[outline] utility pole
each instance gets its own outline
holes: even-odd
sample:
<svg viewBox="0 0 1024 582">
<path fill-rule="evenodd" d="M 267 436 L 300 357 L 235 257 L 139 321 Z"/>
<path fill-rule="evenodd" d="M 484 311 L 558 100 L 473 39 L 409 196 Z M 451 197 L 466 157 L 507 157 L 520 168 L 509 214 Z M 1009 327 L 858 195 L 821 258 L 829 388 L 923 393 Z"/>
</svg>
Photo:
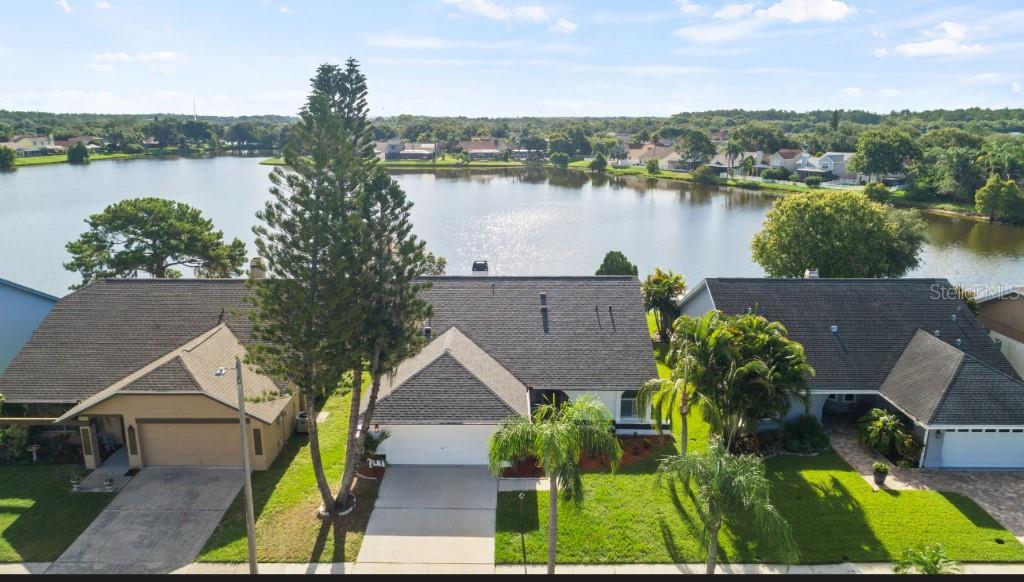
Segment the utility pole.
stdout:
<svg viewBox="0 0 1024 582">
<path fill-rule="evenodd" d="M 258 566 L 256 556 L 256 550 L 253 495 L 252 491 L 247 422 L 245 408 L 245 401 L 242 376 L 242 365 L 240 359 L 236 357 L 236 362 L 235 366 L 238 397 L 238 406 L 240 421 L 242 464 L 244 476 L 244 486 L 246 502 L 246 521 L 248 540 L 249 567 L 251 576 L 258 574 Z"/>
</svg>

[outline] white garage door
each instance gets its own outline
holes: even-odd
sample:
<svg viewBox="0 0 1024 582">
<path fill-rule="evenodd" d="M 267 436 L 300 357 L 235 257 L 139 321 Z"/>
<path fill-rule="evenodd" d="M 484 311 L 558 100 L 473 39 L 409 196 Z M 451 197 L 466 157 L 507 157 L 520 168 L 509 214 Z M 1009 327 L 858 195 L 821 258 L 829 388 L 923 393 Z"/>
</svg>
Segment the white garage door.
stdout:
<svg viewBox="0 0 1024 582">
<path fill-rule="evenodd" d="M 1024 468 L 1024 433 L 1006 432 L 959 432 L 945 431 L 943 435 L 942 454 L 942 466 L 946 468 Z"/>
<path fill-rule="evenodd" d="M 378 452 L 386 455 L 388 464 L 405 465 L 486 465 L 488 457 L 488 438 L 497 429 L 497 425 L 486 425 L 424 426 L 391 426 L 385 427 L 392 435 L 380 445 Z"/>
<path fill-rule="evenodd" d="M 239 428 L 237 424 L 192 424 L 150 423 L 141 423 L 141 451 L 144 465 L 173 466 L 185 465 L 190 466 L 202 465 L 209 466 L 236 466 L 241 465 Z"/>
</svg>

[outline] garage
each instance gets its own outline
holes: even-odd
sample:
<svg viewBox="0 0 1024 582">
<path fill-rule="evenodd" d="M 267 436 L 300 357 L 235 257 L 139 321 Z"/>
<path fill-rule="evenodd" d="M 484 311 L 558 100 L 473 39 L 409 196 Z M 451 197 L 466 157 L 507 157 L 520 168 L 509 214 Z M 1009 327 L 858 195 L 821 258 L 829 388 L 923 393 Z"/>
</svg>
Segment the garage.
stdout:
<svg viewBox="0 0 1024 582">
<path fill-rule="evenodd" d="M 1024 468 L 1024 429 L 959 429 L 943 431 L 942 440 L 942 467 L 947 468 L 990 468 L 995 469 Z"/>
<path fill-rule="evenodd" d="M 497 429 L 497 425 L 404 425 L 383 427 L 390 433 L 390 437 L 381 444 L 378 452 L 385 455 L 388 465 L 486 465 L 488 461 L 488 439 Z"/>
<path fill-rule="evenodd" d="M 148 466 L 237 466 L 241 464 L 240 452 L 241 448 L 238 423 L 225 420 L 204 422 L 152 422 L 140 421 L 141 433 L 141 451 L 143 464 Z"/>
</svg>

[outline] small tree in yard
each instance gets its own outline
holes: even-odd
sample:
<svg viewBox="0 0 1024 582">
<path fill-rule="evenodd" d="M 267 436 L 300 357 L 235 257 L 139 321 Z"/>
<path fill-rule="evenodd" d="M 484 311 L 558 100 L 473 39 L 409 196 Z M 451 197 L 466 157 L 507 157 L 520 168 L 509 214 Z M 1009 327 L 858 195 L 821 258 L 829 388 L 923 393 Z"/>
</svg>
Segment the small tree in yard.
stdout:
<svg viewBox="0 0 1024 582">
<path fill-rule="evenodd" d="M 659 160 L 653 158 L 646 161 L 645 166 L 647 173 L 652 175 L 656 175 L 660 173 L 660 167 Z"/>
<path fill-rule="evenodd" d="M 658 467 L 659 480 L 666 479 L 670 487 L 680 484 L 684 487 L 691 488 L 698 518 L 704 526 L 699 539 L 700 545 L 707 550 L 706 574 L 714 574 L 718 562 L 719 544 L 718 538 L 722 526 L 733 520 L 739 523 L 751 523 L 759 530 L 765 542 L 778 551 L 787 564 L 796 561 L 799 556 L 790 526 L 771 502 L 771 483 L 766 476 L 763 461 L 754 455 L 731 456 L 721 439 L 716 438 L 705 452 L 692 453 L 665 458 Z"/>
<path fill-rule="evenodd" d="M 590 163 L 590 167 L 593 171 L 598 172 L 602 172 L 606 169 L 608 165 L 608 161 L 605 155 L 599 152 L 596 156 Z"/>
<path fill-rule="evenodd" d="M 237 238 L 227 245 L 221 231 L 215 231 L 212 222 L 204 217 L 200 211 L 186 204 L 158 198 L 141 198 L 121 201 L 105 208 L 103 212 L 92 215 L 86 220 L 89 230 L 65 246 L 73 259 L 64 265 L 67 270 L 80 272 L 83 283 L 72 288 L 80 288 L 97 279 L 117 277 L 134 277 L 141 271 L 157 278 L 176 278 L 182 275 L 175 267 L 187 267 L 204 276 L 225 277 L 241 274 L 246 255 L 244 243 Z"/>
<path fill-rule="evenodd" d="M 70 164 L 85 164 L 89 162 L 89 151 L 85 144 L 78 142 L 67 151 L 67 159 Z"/>
<path fill-rule="evenodd" d="M 857 421 L 857 429 L 861 442 L 887 456 L 893 455 L 905 440 L 908 435 L 903 422 L 897 414 L 876 407 Z"/>
<path fill-rule="evenodd" d="M 593 396 L 585 395 L 574 401 L 558 404 L 545 404 L 536 408 L 533 421 L 519 416 L 507 419 L 489 439 L 489 464 L 492 474 L 499 476 L 505 464 L 514 463 L 530 457 L 536 458 L 550 480 L 549 499 L 547 571 L 549 575 L 556 573 L 558 497 L 577 506 L 583 504 L 584 492 L 579 462 L 584 454 L 607 457 L 614 471 L 617 467 L 622 455 L 621 447 L 613 432 L 613 417 L 604 405 Z"/>
<path fill-rule="evenodd" d="M 16 168 L 16 154 L 14 150 L 6 147 L 0 147 L 0 171 L 14 171 Z"/>
<path fill-rule="evenodd" d="M 549 158 L 550 161 L 555 167 L 564 168 L 568 167 L 570 160 L 569 156 L 562 152 L 557 152 L 551 154 Z"/>
<path fill-rule="evenodd" d="M 595 275 L 600 276 L 638 276 L 638 268 L 628 260 L 626 256 L 620 251 L 609 251 L 605 256 L 603 261 Z"/>
<path fill-rule="evenodd" d="M 686 292 L 686 282 L 682 275 L 656 268 L 646 279 L 642 284 L 643 303 L 646 310 L 654 312 L 658 334 L 660 341 L 668 341 L 671 333 L 673 323 L 679 314 L 679 307 L 678 302 Z"/>
</svg>

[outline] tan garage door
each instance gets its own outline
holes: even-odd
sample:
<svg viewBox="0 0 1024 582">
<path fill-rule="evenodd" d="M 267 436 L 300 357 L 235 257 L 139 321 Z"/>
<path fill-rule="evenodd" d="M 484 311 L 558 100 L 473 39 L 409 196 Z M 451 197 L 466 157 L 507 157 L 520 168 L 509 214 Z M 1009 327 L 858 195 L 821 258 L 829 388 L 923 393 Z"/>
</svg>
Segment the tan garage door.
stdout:
<svg viewBox="0 0 1024 582">
<path fill-rule="evenodd" d="M 141 450 L 144 465 L 184 465 L 237 466 L 241 464 L 240 453 L 240 436 L 237 424 L 226 423 L 222 424 L 164 423 L 144 422 L 141 426 Z"/>
</svg>

